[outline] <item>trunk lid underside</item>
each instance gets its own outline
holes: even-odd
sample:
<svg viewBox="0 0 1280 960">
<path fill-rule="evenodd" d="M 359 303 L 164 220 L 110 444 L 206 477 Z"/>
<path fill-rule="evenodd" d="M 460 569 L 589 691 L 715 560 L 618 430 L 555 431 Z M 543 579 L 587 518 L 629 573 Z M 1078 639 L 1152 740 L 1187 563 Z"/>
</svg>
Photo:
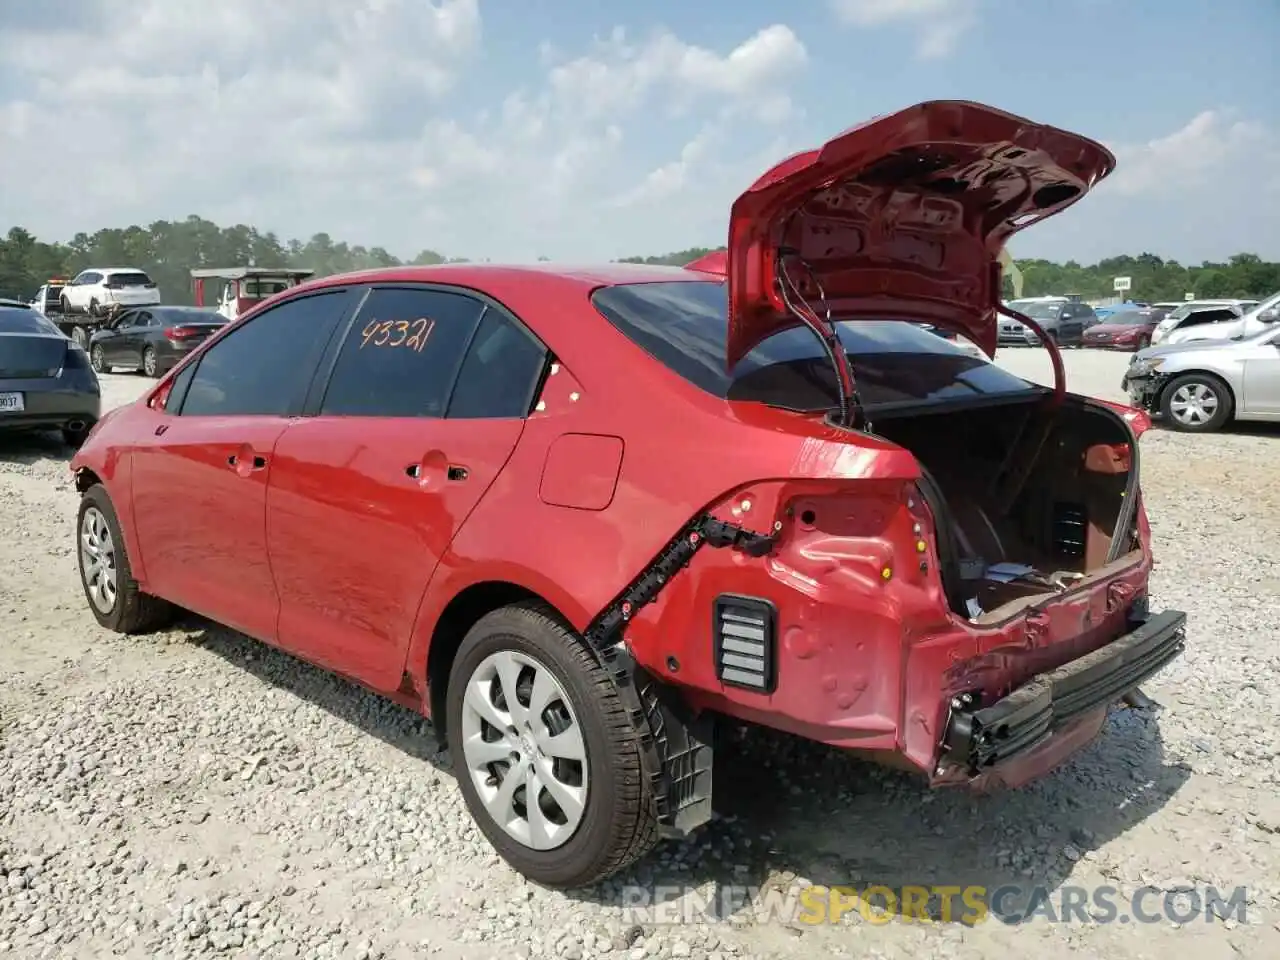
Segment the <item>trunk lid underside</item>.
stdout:
<svg viewBox="0 0 1280 960">
<path fill-rule="evenodd" d="M 730 368 L 768 336 L 801 323 L 780 295 L 779 284 L 785 280 L 820 315 L 834 319 L 897 319 L 932 323 L 967 337 L 990 355 L 995 352 L 1004 245 L 1012 234 L 1071 205 L 1114 169 L 1114 157 L 1105 147 L 1080 135 L 1046 126 L 976 103 L 936 100 L 867 122 L 836 137 L 821 148 L 787 158 L 761 177 L 733 206 L 725 265 L 729 288 L 727 362 Z"/>
</svg>

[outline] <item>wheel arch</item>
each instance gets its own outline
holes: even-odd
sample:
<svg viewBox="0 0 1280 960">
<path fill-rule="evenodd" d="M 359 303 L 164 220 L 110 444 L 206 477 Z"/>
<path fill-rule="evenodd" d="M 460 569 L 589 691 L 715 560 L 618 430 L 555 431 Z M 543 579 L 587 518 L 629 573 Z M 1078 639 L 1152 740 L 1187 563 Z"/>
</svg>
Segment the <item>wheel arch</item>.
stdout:
<svg viewBox="0 0 1280 960">
<path fill-rule="evenodd" d="M 554 604 L 538 592 L 523 584 L 508 580 L 493 579 L 471 583 L 456 593 L 443 608 L 432 629 L 426 651 L 425 676 L 428 713 L 438 742 L 443 749 L 447 737 L 445 704 L 451 669 L 462 642 L 468 632 L 480 619 L 497 609 L 519 604 L 536 605 L 563 622 L 567 629 L 576 630 L 570 619 Z"/>
</svg>

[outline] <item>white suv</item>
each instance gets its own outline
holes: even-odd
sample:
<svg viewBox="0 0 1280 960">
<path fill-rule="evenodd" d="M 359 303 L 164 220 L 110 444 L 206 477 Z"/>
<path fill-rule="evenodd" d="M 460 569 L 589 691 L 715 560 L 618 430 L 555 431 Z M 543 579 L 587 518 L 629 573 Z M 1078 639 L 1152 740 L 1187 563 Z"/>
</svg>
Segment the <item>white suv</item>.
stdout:
<svg viewBox="0 0 1280 960">
<path fill-rule="evenodd" d="M 96 317 L 101 316 L 113 308 L 157 305 L 161 303 L 160 292 L 155 282 L 144 272 L 135 268 L 90 268 L 81 272 L 64 287 L 61 294 L 63 313 L 76 313 Z"/>
</svg>

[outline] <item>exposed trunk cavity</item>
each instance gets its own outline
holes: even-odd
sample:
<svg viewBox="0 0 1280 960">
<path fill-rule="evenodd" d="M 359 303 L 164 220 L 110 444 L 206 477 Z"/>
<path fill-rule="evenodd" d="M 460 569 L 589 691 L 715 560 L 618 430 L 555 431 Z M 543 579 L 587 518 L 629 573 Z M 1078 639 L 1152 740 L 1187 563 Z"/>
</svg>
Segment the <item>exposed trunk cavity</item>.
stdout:
<svg viewBox="0 0 1280 960">
<path fill-rule="evenodd" d="M 1042 401 L 924 415 L 876 418 L 876 432 L 912 452 L 925 470 L 924 489 L 937 522 L 943 581 L 952 611 L 974 622 L 998 622 L 1035 598 L 1067 590 L 1139 550 L 1133 510 L 1125 508 L 1136 495 L 1137 458 L 1131 431 L 1114 412 L 1070 397 L 1059 407 L 1046 406 Z"/>
</svg>

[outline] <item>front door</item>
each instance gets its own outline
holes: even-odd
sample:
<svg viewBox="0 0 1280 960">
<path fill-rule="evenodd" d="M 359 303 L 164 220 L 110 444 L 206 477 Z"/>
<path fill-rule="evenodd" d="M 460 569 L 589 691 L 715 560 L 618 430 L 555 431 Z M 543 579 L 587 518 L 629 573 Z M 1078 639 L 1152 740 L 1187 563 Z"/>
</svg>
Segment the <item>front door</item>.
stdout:
<svg viewBox="0 0 1280 960">
<path fill-rule="evenodd" d="M 1267 342 L 1255 344 L 1243 361 L 1243 406 L 1248 415 L 1270 419 L 1280 419 L 1280 328 L 1271 335 Z"/>
<path fill-rule="evenodd" d="M 280 605 L 267 553 L 266 500 L 277 445 L 299 411 L 321 352 L 349 301 L 347 290 L 336 290 L 292 299 L 260 314 L 204 351 L 189 378 L 184 370 L 181 396 L 172 395 L 166 411 L 156 412 L 153 432 L 134 450 L 132 477 L 133 513 L 150 591 L 265 642 L 274 640 Z"/>
<path fill-rule="evenodd" d="M 505 465 L 523 429 L 523 416 L 456 419 L 445 417 L 451 395 L 472 396 L 460 387 L 475 369 L 474 353 L 496 324 L 506 322 L 497 310 L 464 293 L 424 287 L 382 287 L 373 289 L 341 340 L 330 379 L 312 412 L 289 429 L 278 446 L 268 498 L 269 553 L 281 601 L 279 645 L 379 689 L 394 690 L 400 683 L 416 616 L 428 581 L 458 530 Z M 489 388 L 496 401 L 512 390 L 509 376 Z M 541 357 L 541 347 L 525 336 L 525 356 Z"/>
</svg>

